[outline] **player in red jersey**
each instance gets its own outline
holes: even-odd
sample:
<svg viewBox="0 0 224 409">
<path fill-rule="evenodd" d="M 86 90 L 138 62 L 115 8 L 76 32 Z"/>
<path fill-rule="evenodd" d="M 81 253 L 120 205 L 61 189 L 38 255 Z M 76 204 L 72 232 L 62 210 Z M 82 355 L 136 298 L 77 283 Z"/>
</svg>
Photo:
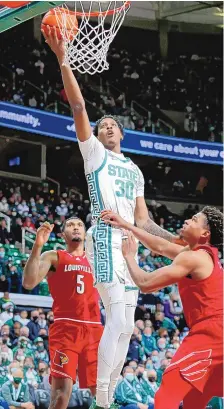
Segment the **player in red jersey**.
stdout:
<svg viewBox="0 0 224 409">
<path fill-rule="evenodd" d="M 190 329 L 189 333 L 185 338 L 173 358 L 169 366 L 164 373 L 161 386 L 155 397 L 155 404 L 154 409 L 178 409 L 182 400 L 184 404 L 184 409 L 205 409 L 207 404 L 213 396 L 223 396 L 223 300 L 223 271 L 218 256 L 218 248 L 223 246 L 223 215 L 218 209 L 207 206 L 190 220 L 186 220 L 181 231 L 181 237 L 189 244 L 186 248 L 147 233 L 140 229 L 127 223 L 118 215 L 108 211 L 101 213 L 104 221 L 118 227 L 126 229 L 123 244 L 123 254 L 128 266 L 132 278 L 143 293 L 149 293 L 178 282 L 179 290 L 183 305 L 185 318 Z M 136 251 L 136 242 L 133 234 L 147 247 L 153 251 L 174 260 L 170 266 L 161 268 L 149 274 L 139 268 L 134 258 Z"/>
<path fill-rule="evenodd" d="M 55 251 L 47 251 L 41 254 L 44 245 L 48 240 L 54 226 L 46 222 L 38 229 L 35 242 L 29 259 L 24 269 L 23 286 L 28 289 L 33 288 L 47 276 L 50 291 L 53 301 L 54 322 L 49 328 L 49 346 L 51 365 L 51 381 L 52 385 L 50 409 L 66 409 L 71 395 L 73 383 L 76 379 L 76 372 L 78 367 L 79 384 L 81 388 L 90 388 L 94 396 L 96 391 L 97 359 L 98 346 L 103 330 L 100 319 L 100 312 L 98 304 L 98 292 L 93 286 L 93 278 L 90 266 L 84 252 L 85 228 L 84 223 L 79 218 L 73 217 L 65 222 L 62 229 L 67 249 Z"/>
</svg>

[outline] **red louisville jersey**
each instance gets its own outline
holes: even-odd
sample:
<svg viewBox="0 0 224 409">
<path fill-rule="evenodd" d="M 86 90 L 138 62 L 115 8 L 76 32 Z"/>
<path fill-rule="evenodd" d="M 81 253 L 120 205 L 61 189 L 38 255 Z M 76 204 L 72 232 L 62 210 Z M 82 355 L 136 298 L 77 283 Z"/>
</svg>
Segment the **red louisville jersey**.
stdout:
<svg viewBox="0 0 224 409">
<path fill-rule="evenodd" d="M 198 281 L 191 278 L 191 276 L 184 277 L 178 284 L 180 296 L 183 304 L 184 314 L 187 323 L 190 329 L 191 328 L 200 321 L 216 317 L 221 317 L 223 313 L 223 270 L 218 257 L 218 250 L 212 246 L 203 245 L 196 248 L 195 251 L 201 250 L 201 249 L 209 253 L 213 260 L 214 266 L 212 273 L 208 278 Z"/>
<path fill-rule="evenodd" d="M 88 324 L 99 324 L 100 322 L 99 298 L 97 290 L 93 286 L 93 278 L 90 266 L 85 254 L 81 256 L 74 256 L 63 250 L 57 250 L 58 261 L 57 270 L 48 278 L 48 282 L 51 295 L 53 299 L 53 310 L 55 318 L 66 319 L 71 319 L 78 322 L 82 322 Z"/>
</svg>

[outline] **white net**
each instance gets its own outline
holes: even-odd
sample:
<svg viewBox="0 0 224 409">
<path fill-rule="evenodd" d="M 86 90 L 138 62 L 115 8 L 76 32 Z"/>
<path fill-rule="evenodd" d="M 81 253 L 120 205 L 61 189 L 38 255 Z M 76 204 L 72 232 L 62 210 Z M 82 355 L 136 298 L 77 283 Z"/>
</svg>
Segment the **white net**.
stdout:
<svg viewBox="0 0 224 409">
<path fill-rule="evenodd" d="M 107 61 L 107 54 L 109 47 L 123 22 L 126 14 L 130 6 L 129 1 L 84 1 L 67 2 L 74 5 L 74 9 L 68 8 L 65 3 L 62 7 L 58 7 L 54 9 L 57 21 L 57 25 L 64 40 L 66 45 L 66 55 L 64 64 L 70 65 L 72 69 L 77 70 L 81 73 L 88 73 L 92 75 L 109 69 L 109 65 Z M 78 20 L 78 28 L 76 20 Z"/>
</svg>

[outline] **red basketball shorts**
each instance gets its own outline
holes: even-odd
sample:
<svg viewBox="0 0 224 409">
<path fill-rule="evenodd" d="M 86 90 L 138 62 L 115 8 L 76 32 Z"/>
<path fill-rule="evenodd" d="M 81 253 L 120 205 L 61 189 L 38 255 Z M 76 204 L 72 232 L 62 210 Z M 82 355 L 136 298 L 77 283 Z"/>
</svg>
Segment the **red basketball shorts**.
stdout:
<svg viewBox="0 0 224 409">
<path fill-rule="evenodd" d="M 183 379 L 189 383 L 200 392 L 203 392 L 204 388 L 209 388 L 217 390 L 218 385 L 220 390 L 222 389 L 222 376 L 217 376 L 215 375 L 222 372 L 223 358 L 223 328 L 222 317 L 217 317 L 202 321 L 194 325 L 176 353 L 173 358 L 170 365 L 167 368 L 164 374 L 168 374 L 173 370 L 178 368 Z"/>
<path fill-rule="evenodd" d="M 49 334 L 49 347 L 51 366 L 51 376 L 60 378 L 64 377 L 72 379 L 75 384 L 77 371 L 78 375 L 80 388 L 88 388 L 96 385 L 97 369 L 97 363 L 98 347 L 103 331 L 103 326 L 101 325 L 84 324 L 68 320 L 55 321 L 50 327 Z"/>
</svg>

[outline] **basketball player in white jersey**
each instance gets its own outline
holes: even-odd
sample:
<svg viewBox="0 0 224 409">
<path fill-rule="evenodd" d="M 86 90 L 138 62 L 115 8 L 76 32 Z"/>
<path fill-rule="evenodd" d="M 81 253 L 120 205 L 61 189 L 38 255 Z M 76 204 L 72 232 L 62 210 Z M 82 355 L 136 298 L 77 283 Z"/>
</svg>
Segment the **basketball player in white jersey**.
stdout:
<svg viewBox="0 0 224 409">
<path fill-rule="evenodd" d="M 109 115 L 102 118 L 97 122 L 93 133 L 91 128 L 85 106 L 84 100 L 77 82 L 70 67 L 63 65 L 65 50 L 63 41 L 57 39 L 56 30 L 51 33 L 50 28 L 47 35 L 43 33 L 47 42 L 57 57 L 61 71 L 65 90 L 73 113 L 76 131 L 80 149 L 84 162 L 85 173 L 87 181 L 92 208 L 92 226 L 87 233 L 86 248 L 86 254 L 93 269 L 95 278 L 95 284 L 103 301 L 106 313 L 106 324 L 99 348 L 98 355 L 98 364 L 96 406 L 102 408 L 109 408 L 113 401 L 113 395 L 116 384 L 125 360 L 134 325 L 134 314 L 137 301 L 138 291 L 130 275 L 121 251 L 122 234 L 119 229 L 115 229 L 103 222 L 100 217 L 101 211 L 105 209 L 113 210 L 122 216 L 125 220 L 154 234 L 172 241 L 175 237 L 158 226 L 149 218 L 147 207 L 144 198 L 144 180 L 140 169 L 128 158 L 121 153 L 120 143 L 124 136 L 122 126 L 117 119 Z"/>
</svg>

